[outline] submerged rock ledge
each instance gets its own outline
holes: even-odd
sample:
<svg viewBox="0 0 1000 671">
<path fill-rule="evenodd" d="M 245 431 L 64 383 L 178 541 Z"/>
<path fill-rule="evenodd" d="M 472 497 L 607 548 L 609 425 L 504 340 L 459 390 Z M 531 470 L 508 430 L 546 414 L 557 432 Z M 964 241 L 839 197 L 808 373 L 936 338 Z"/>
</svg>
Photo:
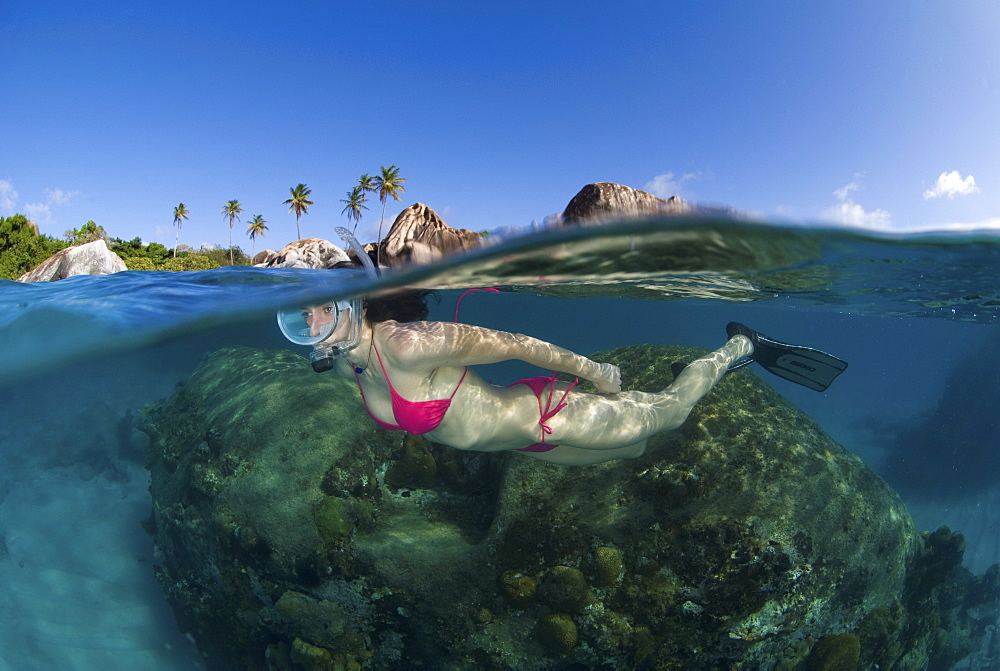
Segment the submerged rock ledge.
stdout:
<svg viewBox="0 0 1000 671">
<path fill-rule="evenodd" d="M 140 428 L 150 436 L 153 512 L 148 527 L 155 540 L 159 579 L 183 630 L 190 632 L 214 668 L 281 669 L 350 669 L 413 666 L 447 669 L 684 668 L 820 668 L 834 658 L 858 668 L 948 668 L 977 645 L 976 613 L 998 594 L 996 570 L 979 579 L 960 566 L 964 540 L 946 529 L 919 535 L 898 496 L 871 470 L 748 370 L 727 376 L 679 430 L 654 438 L 640 459 L 576 468 L 550 465 L 519 454 L 462 452 L 373 428 L 352 383 L 313 373 L 304 358 L 286 351 L 231 348 L 211 355 L 169 401 L 146 409 Z M 602 352 L 594 358 L 620 364 L 628 387 L 654 391 L 670 383 L 669 362 L 698 355 L 692 349 L 649 345 Z"/>
</svg>

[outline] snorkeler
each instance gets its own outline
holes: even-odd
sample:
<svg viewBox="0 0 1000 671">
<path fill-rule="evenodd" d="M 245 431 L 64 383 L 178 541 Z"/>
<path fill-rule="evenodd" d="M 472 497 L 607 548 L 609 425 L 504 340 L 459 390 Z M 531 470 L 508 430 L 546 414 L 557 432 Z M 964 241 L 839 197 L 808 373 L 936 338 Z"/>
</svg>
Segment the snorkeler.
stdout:
<svg viewBox="0 0 1000 671">
<path fill-rule="evenodd" d="M 684 366 L 670 386 L 658 393 L 622 391 L 619 367 L 594 361 L 533 337 L 464 324 L 427 321 L 426 295 L 430 292 L 410 291 L 383 298 L 333 302 L 277 314 L 281 331 L 294 343 L 313 346 L 313 366 L 318 372 L 331 369 L 338 375 L 356 381 L 366 410 L 381 428 L 426 435 L 427 439 L 463 450 L 524 452 L 538 459 L 564 465 L 586 465 L 643 454 L 648 437 L 681 426 L 694 406 L 728 371 L 757 360 L 770 371 L 817 390 L 825 389 L 847 364 L 820 351 L 781 343 L 734 322 L 727 328 L 729 339 L 721 348 Z M 599 394 L 579 392 L 572 383 L 547 376 L 528 378 L 502 388 L 483 380 L 470 366 L 516 359 L 593 382 Z"/>
</svg>

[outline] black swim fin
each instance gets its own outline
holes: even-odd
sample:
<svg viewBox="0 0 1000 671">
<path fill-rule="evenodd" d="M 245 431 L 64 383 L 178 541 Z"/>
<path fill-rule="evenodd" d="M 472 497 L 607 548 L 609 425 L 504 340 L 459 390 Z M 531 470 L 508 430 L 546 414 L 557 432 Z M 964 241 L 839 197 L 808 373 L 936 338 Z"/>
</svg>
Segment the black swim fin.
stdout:
<svg viewBox="0 0 1000 671">
<path fill-rule="evenodd" d="M 732 322 L 727 325 L 727 333 L 730 338 L 736 335 L 743 335 L 750 339 L 754 347 L 754 351 L 750 358 L 731 366 L 729 370 L 735 370 L 753 361 L 758 363 L 773 374 L 816 391 L 825 391 L 829 386 L 848 366 L 847 362 L 816 349 L 776 341 L 737 322 Z"/>
</svg>

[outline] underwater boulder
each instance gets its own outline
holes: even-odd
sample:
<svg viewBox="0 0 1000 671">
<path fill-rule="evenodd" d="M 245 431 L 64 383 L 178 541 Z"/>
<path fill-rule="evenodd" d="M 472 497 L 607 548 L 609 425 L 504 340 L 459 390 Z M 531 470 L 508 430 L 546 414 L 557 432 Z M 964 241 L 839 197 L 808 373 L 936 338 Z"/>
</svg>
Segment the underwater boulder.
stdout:
<svg viewBox="0 0 1000 671">
<path fill-rule="evenodd" d="M 987 338 L 967 352 L 948 376 L 943 394 L 933 412 L 907 422 L 889 444 L 889 454 L 885 461 L 885 476 L 902 494 L 927 499 L 949 501 L 980 494 L 1000 482 L 1000 452 L 997 448 L 997 436 L 1000 432 L 1000 415 L 995 406 L 995 399 L 1000 392 L 1000 352 L 991 338 Z"/>
<path fill-rule="evenodd" d="M 291 352 L 230 348 L 211 355 L 169 401 L 145 409 L 140 426 L 148 435 L 153 513 L 147 525 L 156 542 L 157 576 L 183 630 L 191 634 L 214 668 L 264 669 L 433 667 L 438 668 L 805 668 L 823 659 L 856 659 L 858 668 L 924 668 L 932 658 L 940 669 L 968 654 L 984 631 L 975 628 L 977 612 L 996 596 L 996 575 L 977 578 L 960 566 L 964 539 L 948 530 L 919 535 L 899 498 L 878 476 L 748 370 L 727 376 L 696 408 L 681 429 L 653 438 L 644 457 L 587 467 L 559 467 L 520 454 L 461 452 L 401 433 L 375 430 L 352 382 L 313 373 L 306 359 Z M 599 353 L 595 358 L 620 364 L 628 387 L 652 391 L 670 384 L 670 362 L 694 358 L 698 350 L 650 345 Z"/>
</svg>

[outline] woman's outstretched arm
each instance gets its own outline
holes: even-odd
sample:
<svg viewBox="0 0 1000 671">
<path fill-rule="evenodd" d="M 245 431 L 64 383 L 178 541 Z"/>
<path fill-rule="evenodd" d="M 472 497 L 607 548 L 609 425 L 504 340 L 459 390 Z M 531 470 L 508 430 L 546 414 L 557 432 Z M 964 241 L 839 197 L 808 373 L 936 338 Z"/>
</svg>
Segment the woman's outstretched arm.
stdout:
<svg viewBox="0 0 1000 671">
<path fill-rule="evenodd" d="M 529 336 L 462 324 L 439 322 L 416 322 L 400 324 L 387 322 L 391 328 L 379 329 L 391 347 L 394 355 L 409 367 L 432 369 L 447 366 L 461 366 L 496 363 L 509 360 L 521 360 L 544 369 L 562 372 L 593 382 L 602 393 L 620 392 L 620 374 L 616 365 L 599 363 L 552 344 Z"/>
</svg>

